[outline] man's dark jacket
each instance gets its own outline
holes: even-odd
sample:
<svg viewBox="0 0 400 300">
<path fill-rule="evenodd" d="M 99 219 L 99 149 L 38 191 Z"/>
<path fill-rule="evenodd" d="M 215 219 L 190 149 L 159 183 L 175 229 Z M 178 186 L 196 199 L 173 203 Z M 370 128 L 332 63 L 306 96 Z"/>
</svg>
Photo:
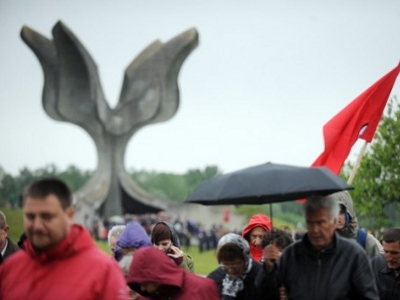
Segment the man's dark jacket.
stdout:
<svg viewBox="0 0 400 300">
<path fill-rule="evenodd" d="M 258 284 L 263 280 L 270 281 L 270 284 L 275 282 L 277 290 L 282 283 L 285 287 L 290 299 L 320 300 L 353 299 L 369 299 L 379 300 L 378 293 L 370 263 L 364 249 L 354 241 L 341 237 L 335 232 L 333 243 L 326 249 L 322 251 L 318 251 L 313 248 L 308 239 L 308 234 L 305 234 L 302 239 L 287 247 L 284 251 L 279 261 L 277 268 L 269 274 L 264 273 L 264 278 L 257 278 Z"/>
<path fill-rule="evenodd" d="M 7 257 L 21 249 L 17 246 L 17 245 L 13 243 L 9 237 L 5 238 L 7 239 L 8 243 L 7 247 L 3 256 L 3 260 L 5 260 Z"/>
<path fill-rule="evenodd" d="M 392 270 L 388 268 L 386 261 L 383 254 L 380 254 L 373 257 L 371 263 L 372 261 L 372 266 L 376 282 L 378 288 L 379 294 L 381 300 L 400 300 L 400 269 L 396 270 Z"/>
</svg>

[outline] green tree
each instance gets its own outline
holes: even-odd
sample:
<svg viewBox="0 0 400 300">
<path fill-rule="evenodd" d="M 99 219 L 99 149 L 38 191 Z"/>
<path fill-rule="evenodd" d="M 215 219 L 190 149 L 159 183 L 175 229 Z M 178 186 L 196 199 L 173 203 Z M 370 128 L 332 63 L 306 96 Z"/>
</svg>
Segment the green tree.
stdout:
<svg viewBox="0 0 400 300">
<path fill-rule="evenodd" d="M 66 183 L 72 191 L 76 191 L 77 190 L 85 184 L 90 178 L 91 177 L 93 172 L 89 171 L 83 171 L 73 165 L 70 165 L 66 170 L 58 174 L 57 177 L 66 182 Z"/>
<path fill-rule="evenodd" d="M 362 159 L 356 175 L 352 184 L 356 189 L 351 192 L 359 219 L 364 221 L 364 225 L 371 226 L 375 228 L 393 226 L 399 226 L 398 215 L 400 208 L 400 106 L 396 98 L 389 101 L 386 113 L 382 118 L 374 139 Z M 354 166 L 349 162 L 344 170 L 347 174 Z"/>
<path fill-rule="evenodd" d="M 219 173 L 218 167 L 214 166 L 207 166 L 204 170 L 196 169 L 192 169 L 183 174 L 163 173 L 149 172 L 144 170 L 138 171 L 130 171 L 133 180 L 138 183 L 139 186 L 149 193 L 164 199 L 183 201 L 196 188 L 207 179 Z"/>
</svg>

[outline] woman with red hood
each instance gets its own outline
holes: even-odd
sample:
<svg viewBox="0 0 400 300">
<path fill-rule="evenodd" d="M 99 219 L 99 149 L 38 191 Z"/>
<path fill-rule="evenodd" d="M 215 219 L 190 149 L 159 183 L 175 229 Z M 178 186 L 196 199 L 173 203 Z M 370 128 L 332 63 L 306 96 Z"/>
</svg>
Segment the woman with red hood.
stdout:
<svg viewBox="0 0 400 300">
<path fill-rule="evenodd" d="M 219 300 L 220 298 L 217 288 L 214 282 L 210 279 L 199 276 L 189 272 L 178 266 L 166 255 L 161 251 L 154 247 L 145 247 L 136 251 L 129 272 L 127 280 L 128 286 L 133 290 L 142 295 L 139 300 L 145 299 L 172 300 Z"/>
<path fill-rule="evenodd" d="M 255 261 L 260 262 L 263 256 L 262 241 L 263 236 L 266 232 L 271 230 L 272 227 L 270 218 L 268 216 L 261 214 L 256 214 L 251 217 L 248 223 L 242 232 L 242 236 L 249 242 L 250 248 L 250 255 Z"/>
</svg>

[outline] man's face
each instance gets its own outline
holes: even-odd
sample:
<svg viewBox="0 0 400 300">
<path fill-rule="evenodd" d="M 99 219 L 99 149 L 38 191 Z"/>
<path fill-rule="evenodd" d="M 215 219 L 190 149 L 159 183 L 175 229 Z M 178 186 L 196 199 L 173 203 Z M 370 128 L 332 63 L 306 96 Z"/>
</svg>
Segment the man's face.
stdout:
<svg viewBox="0 0 400 300">
<path fill-rule="evenodd" d="M 24 226 L 28 241 L 31 243 L 35 250 L 39 251 L 47 249 L 55 245 L 63 239 L 65 238 L 68 233 L 74 212 L 72 206 L 63 211 L 63 209 L 60 202 L 56 196 L 52 194 L 44 198 L 34 198 L 28 197 L 25 199 L 24 210 Z"/>
<path fill-rule="evenodd" d="M 262 238 L 266 232 L 266 231 L 264 228 L 260 227 L 255 227 L 250 233 L 249 240 L 250 238 L 250 243 L 257 247 L 260 247 L 261 249 L 262 243 Z"/>
<path fill-rule="evenodd" d="M 400 241 L 398 241 L 390 243 L 383 241 L 382 246 L 383 244 L 383 249 L 385 254 L 385 258 L 389 268 L 394 270 L 400 268 Z"/>
<path fill-rule="evenodd" d="M 329 211 L 325 209 L 320 209 L 313 211 L 308 211 L 306 214 L 306 221 L 308 233 L 308 237 L 311 243 L 316 249 L 320 250 L 325 248 L 332 242 L 336 226 L 336 220 L 331 220 Z"/>
</svg>

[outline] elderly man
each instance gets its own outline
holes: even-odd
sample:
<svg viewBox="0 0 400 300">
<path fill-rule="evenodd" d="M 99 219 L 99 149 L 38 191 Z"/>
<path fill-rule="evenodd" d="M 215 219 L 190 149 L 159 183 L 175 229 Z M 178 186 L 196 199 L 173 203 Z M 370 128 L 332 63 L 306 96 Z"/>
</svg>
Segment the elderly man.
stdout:
<svg viewBox="0 0 400 300">
<path fill-rule="evenodd" d="M 384 254 L 377 255 L 372 258 L 372 265 L 380 297 L 381 300 L 396 300 L 400 299 L 400 227 L 396 228 L 391 228 L 386 230 L 383 235 L 382 239 Z"/>
<path fill-rule="evenodd" d="M 107 235 L 109 249 L 111 250 L 112 256 L 113 257 L 118 261 L 122 258 L 122 254 L 118 248 L 117 246 L 117 242 L 119 239 L 126 226 L 124 225 L 114 225 L 108 232 L 108 237 Z"/>
<path fill-rule="evenodd" d="M 12 254 L 18 251 L 19 247 L 11 241 L 11 240 L 8 236 L 9 226 L 7 223 L 5 214 L 1 211 L 0 212 L 0 250 L 2 261 L 3 261 Z"/>
<path fill-rule="evenodd" d="M 286 290 L 289 299 L 379 299 L 378 293 L 369 260 L 364 250 L 357 244 L 345 238 L 336 233 L 336 224 L 339 212 L 339 203 L 330 197 L 315 196 L 308 198 L 304 205 L 307 232 L 302 239 L 288 246 L 283 252 L 278 261 L 276 256 L 269 256 L 266 250 L 264 267 L 266 271 L 266 278 L 276 283 L 276 292 L 281 284 Z M 272 244 L 266 247 L 272 250 L 276 246 Z"/>
<path fill-rule="evenodd" d="M 19 251 L 7 259 L 0 267 L 0 300 L 25 299 L 57 300 L 69 299 L 104 299 L 125 300 L 129 299 L 123 275 L 116 262 L 111 259 L 94 244 L 89 233 L 82 225 L 72 224 L 74 211 L 71 192 L 63 182 L 57 179 L 50 178 L 40 180 L 32 184 L 25 193 L 23 209 L 24 221 L 24 227 L 27 237 L 24 251 Z"/>
</svg>

